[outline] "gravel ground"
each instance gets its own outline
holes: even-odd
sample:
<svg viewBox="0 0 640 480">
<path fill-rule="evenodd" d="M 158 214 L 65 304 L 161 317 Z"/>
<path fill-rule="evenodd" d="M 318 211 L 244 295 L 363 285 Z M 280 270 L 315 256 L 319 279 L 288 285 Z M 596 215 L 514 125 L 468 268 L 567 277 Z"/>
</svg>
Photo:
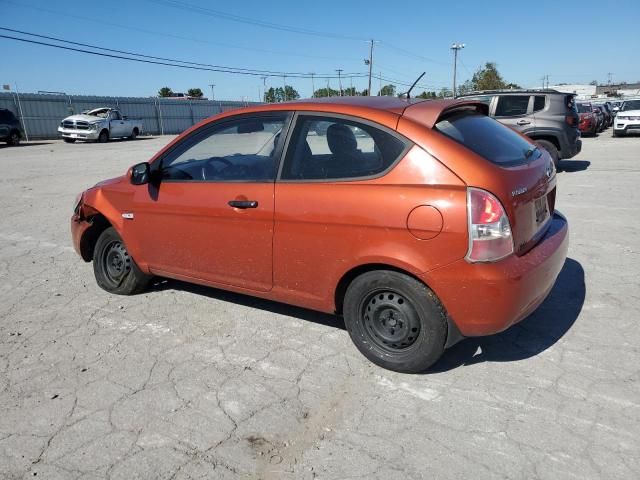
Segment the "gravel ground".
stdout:
<svg viewBox="0 0 640 480">
<path fill-rule="evenodd" d="M 566 171 L 559 173 L 557 206 L 570 220 L 571 236 L 570 256 L 549 299 L 528 319 L 504 333 L 487 338 L 467 339 L 450 350 L 430 372 L 422 375 L 403 375 L 383 370 L 367 362 L 352 345 L 340 321 L 334 317 L 248 297 L 171 281 L 157 282 L 147 294 L 131 297 L 111 296 L 96 286 L 90 264 L 83 263 L 70 246 L 69 219 L 75 194 L 102 179 L 123 173 L 127 166 L 146 159 L 172 138 L 166 137 L 105 144 L 66 144 L 56 141 L 36 142 L 17 148 L 0 149 L 0 478 L 107 478 L 328 479 L 593 478 L 640 479 L 640 333 L 638 326 L 640 267 L 639 195 L 640 173 L 640 137 L 613 139 L 610 132 L 584 140 L 583 154 L 563 163 Z"/>
</svg>

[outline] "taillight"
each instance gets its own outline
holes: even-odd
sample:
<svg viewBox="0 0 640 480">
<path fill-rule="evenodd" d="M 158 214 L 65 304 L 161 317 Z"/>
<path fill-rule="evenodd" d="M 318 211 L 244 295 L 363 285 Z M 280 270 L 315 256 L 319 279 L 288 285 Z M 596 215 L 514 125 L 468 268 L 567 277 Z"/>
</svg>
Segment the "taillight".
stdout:
<svg viewBox="0 0 640 480">
<path fill-rule="evenodd" d="M 468 188 L 467 193 L 469 241 L 469 248 L 466 258 L 467 262 L 494 262 L 512 254 L 514 250 L 512 234 L 509 220 L 503 207 L 498 199 L 489 192 L 475 188 Z"/>
<path fill-rule="evenodd" d="M 576 120 L 575 116 L 571 115 L 567 115 L 565 118 L 566 123 L 571 126 L 575 126 L 576 124 Z"/>
</svg>

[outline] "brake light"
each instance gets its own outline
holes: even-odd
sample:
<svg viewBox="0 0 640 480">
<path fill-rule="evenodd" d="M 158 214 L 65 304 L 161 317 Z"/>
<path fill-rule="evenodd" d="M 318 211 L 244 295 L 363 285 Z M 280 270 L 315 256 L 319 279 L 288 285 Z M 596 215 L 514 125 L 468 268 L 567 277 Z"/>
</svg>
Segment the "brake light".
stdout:
<svg viewBox="0 0 640 480">
<path fill-rule="evenodd" d="M 575 116 L 569 115 L 568 114 L 565 118 L 566 123 L 571 126 L 575 126 L 576 124 L 576 120 Z"/>
<path fill-rule="evenodd" d="M 468 188 L 467 193 L 468 216 L 469 248 L 466 258 L 469 263 L 482 262 L 494 262 L 512 254 L 514 250 L 512 234 L 509 220 L 503 207 L 498 199 L 487 191 L 475 188 Z"/>
</svg>

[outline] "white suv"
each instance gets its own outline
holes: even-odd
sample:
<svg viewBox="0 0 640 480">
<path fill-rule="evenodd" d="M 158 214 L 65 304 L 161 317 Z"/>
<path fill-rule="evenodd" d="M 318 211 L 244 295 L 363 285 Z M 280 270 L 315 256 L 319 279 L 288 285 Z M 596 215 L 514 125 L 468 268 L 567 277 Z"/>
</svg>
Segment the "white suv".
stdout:
<svg viewBox="0 0 640 480">
<path fill-rule="evenodd" d="M 613 137 L 625 135 L 628 131 L 633 130 L 640 132 L 640 99 L 628 100 L 623 103 L 614 120 Z"/>
</svg>

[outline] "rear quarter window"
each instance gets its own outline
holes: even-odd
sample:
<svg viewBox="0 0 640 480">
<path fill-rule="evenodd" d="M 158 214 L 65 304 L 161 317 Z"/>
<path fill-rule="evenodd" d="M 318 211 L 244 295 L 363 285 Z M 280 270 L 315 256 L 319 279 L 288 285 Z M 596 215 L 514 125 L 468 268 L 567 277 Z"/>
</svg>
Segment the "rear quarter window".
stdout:
<svg viewBox="0 0 640 480">
<path fill-rule="evenodd" d="M 457 112 L 445 118 L 437 123 L 434 128 L 441 133 L 466 147 L 494 164 L 502 166 L 513 166 L 523 164 L 540 157 L 541 153 L 534 145 L 508 127 L 489 117 L 475 113 L 467 112 Z"/>
</svg>

